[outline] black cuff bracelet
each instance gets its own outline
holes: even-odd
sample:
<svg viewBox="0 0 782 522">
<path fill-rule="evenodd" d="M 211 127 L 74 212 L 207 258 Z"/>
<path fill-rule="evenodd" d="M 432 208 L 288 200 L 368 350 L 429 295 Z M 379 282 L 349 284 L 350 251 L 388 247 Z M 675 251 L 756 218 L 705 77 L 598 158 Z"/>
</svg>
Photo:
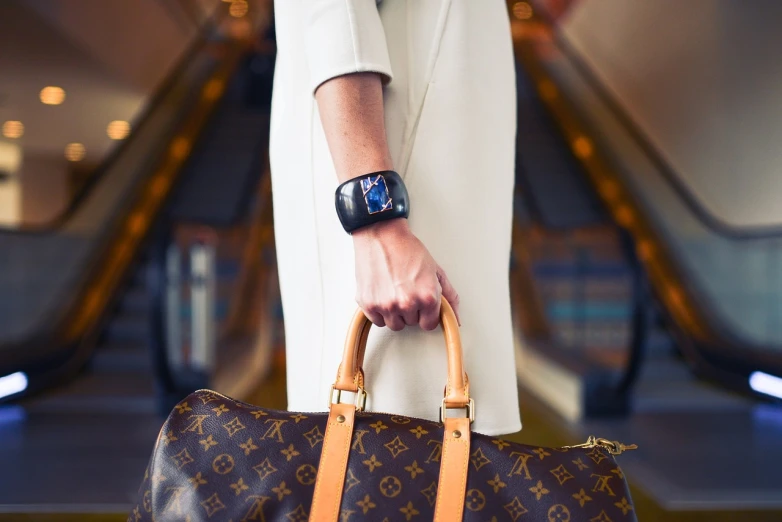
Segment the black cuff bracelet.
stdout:
<svg viewBox="0 0 782 522">
<path fill-rule="evenodd" d="M 409 206 L 407 190 L 401 177 L 395 171 L 381 171 L 354 178 L 343 183 L 337 188 L 335 195 L 336 210 L 345 232 L 351 233 L 360 228 L 379 222 L 397 218 L 407 218 L 409 214 Z"/>
</svg>

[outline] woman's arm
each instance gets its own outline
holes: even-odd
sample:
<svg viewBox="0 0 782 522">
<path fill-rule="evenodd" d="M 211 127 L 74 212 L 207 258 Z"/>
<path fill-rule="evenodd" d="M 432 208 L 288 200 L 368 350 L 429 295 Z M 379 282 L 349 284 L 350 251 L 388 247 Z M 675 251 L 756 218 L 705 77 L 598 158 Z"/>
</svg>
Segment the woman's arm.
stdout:
<svg viewBox="0 0 782 522">
<path fill-rule="evenodd" d="M 357 285 L 356 301 L 375 324 L 400 331 L 406 325 L 418 325 L 427 330 L 435 329 L 439 322 L 440 295 L 445 296 L 458 315 L 459 297 L 445 274 L 422 243 L 411 232 L 406 219 L 397 219 L 375 224 L 353 232 Z M 322 123 L 336 171 L 340 182 L 373 172 L 393 169 L 385 133 L 381 76 L 376 73 L 356 73 L 335 77 L 321 84 L 315 92 Z"/>
</svg>

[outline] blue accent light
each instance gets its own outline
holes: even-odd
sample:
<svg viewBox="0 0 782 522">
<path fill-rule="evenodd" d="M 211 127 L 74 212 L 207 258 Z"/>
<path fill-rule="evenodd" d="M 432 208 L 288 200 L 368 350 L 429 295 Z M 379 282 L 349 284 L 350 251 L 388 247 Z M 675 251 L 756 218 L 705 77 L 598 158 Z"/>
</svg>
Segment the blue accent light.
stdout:
<svg viewBox="0 0 782 522">
<path fill-rule="evenodd" d="M 782 378 L 758 371 L 754 371 L 749 378 L 749 385 L 754 391 L 782 399 Z"/>
<path fill-rule="evenodd" d="M 0 398 L 5 397 L 19 393 L 25 390 L 28 385 L 28 379 L 25 373 L 21 372 L 17 372 L 0 378 Z"/>
<path fill-rule="evenodd" d="M 375 177 L 370 177 L 361 180 L 361 185 L 369 214 L 373 214 L 392 209 L 392 201 L 388 193 L 388 189 L 384 178 L 381 174 Z"/>
</svg>

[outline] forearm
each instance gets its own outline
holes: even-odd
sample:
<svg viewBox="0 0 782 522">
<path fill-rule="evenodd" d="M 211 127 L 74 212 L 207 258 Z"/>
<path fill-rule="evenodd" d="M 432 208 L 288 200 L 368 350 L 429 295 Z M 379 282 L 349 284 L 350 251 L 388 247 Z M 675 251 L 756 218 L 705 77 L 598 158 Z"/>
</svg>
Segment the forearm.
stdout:
<svg viewBox="0 0 782 522">
<path fill-rule="evenodd" d="M 356 258 L 357 301 L 374 324 L 400 330 L 406 325 L 418 325 L 427 330 L 433 329 L 438 325 L 441 294 L 447 298 L 458 315 L 459 297 L 442 270 L 422 243 L 411 231 L 406 219 L 400 218 L 380 222 L 360 228 L 352 233 Z M 384 122 L 383 92 L 380 76 L 375 73 L 356 73 L 331 79 L 319 86 L 315 93 L 323 127 L 337 175 L 340 182 L 371 173 L 394 168 L 388 148 Z"/>
<path fill-rule="evenodd" d="M 352 178 L 377 171 L 393 169 L 387 143 L 384 123 L 383 96 L 381 80 L 377 73 L 357 73 L 334 78 L 320 85 L 315 94 L 322 124 L 339 181 L 343 182 Z"/>
</svg>

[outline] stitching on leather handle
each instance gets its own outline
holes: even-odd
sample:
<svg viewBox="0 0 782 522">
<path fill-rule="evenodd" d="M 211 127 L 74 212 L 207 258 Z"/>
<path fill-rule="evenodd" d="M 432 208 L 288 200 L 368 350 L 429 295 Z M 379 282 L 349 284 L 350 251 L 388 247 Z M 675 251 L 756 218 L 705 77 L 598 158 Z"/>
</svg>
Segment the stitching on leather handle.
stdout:
<svg viewBox="0 0 782 522">
<path fill-rule="evenodd" d="M 470 436 L 471 435 L 467 434 L 468 439 L 462 442 L 465 446 L 465 450 L 467 454 L 463 460 L 464 464 L 462 472 L 462 476 L 461 483 L 463 486 L 461 493 L 459 494 L 460 498 L 460 507 L 461 519 L 464 515 L 464 504 L 466 496 L 467 484 L 467 477 L 470 457 L 469 450 L 468 441 Z"/>
<path fill-rule="evenodd" d="M 343 484 L 340 488 L 339 495 L 336 495 L 333 501 L 333 508 L 330 520 L 337 522 L 339 516 L 339 512 L 344 491 L 344 477 L 346 473 L 348 459 L 344 456 L 349 453 L 350 444 L 350 440 L 348 437 L 347 443 L 341 455 L 340 463 L 344 462 L 343 470 L 340 474 L 343 478 Z M 339 428 L 350 428 L 352 431 L 353 424 L 345 424 L 331 423 L 332 426 Z M 325 445 L 324 450 L 325 452 Z M 314 504 L 314 497 L 313 502 Z"/>
<path fill-rule="evenodd" d="M 443 475 L 442 470 L 443 466 L 447 461 L 446 457 L 450 446 L 448 442 L 451 439 L 446 439 L 443 445 L 443 449 L 441 459 L 441 466 L 440 475 L 438 478 L 438 487 L 437 492 L 435 498 L 435 509 L 434 522 L 440 522 L 439 514 L 442 508 L 441 506 L 441 502 L 439 502 L 442 484 L 442 479 Z"/>
<path fill-rule="evenodd" d="M 349 429 L 351 437 L 348 437 L 342 454 L 342 458 L 340 462 L 344 462 L 343 471 L 340 475 L 342 475 L 343 483 L 338 495 L 333 499 L 333 506 L 332 515 L 329 520 L 337 521 L 341 504 L 342 496 L 344 492 L 344 478 L 347 468 L 347 459 L 345 455 L 349 456 L 349 452 L 355 419 L 354 415 L 352 422 L 348 424 L 341 424 L 334 422 L 327 423 L 326 430 L 327 434 L 332 427 Z M 313 494 L 313 498 L 310 513 L 311 517 L 313 509 L 317 505 L 316 503 L 322 489 L 322 475 L 320 475 L 321 470 L 319 465 L 319 469 L 317 470 L 318 476 Z M 327 447 L 332 439 L 324 436 L 324 441 L 322 451 L 322 455 L 327 455 Z"/>
<path fill-rule="evenodd" d="M 316 481 L 310 513 L 311 516 L 313 510 L 317 505 L 317 500 L 322 487 L 322 482 L 320 472 L 320 461 L 319 466 L 316 472 L 317 474 Z M 322 451 L 322 455 L 326 455 L 327 447 L 329 443 L 329 438 L 324 436 L 324 441 Z M 326 433 L 328 433 L 328 429 L 331 424 L 327 424 Z"/>
</svg>

